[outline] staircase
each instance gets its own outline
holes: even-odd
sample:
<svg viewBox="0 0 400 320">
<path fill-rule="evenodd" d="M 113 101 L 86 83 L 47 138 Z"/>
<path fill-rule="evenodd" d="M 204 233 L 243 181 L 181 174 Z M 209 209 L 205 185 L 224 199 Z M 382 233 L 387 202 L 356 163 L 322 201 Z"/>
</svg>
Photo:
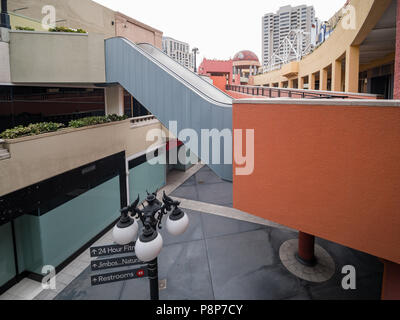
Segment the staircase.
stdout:
<svg viewBox="0 0 400 320">
<path fill-rule="evenodd" d="M 10 158 L 10 155 L 8 151 L 4 146 L 4 142 L 6 141 L 0 139 L 0 160 L 4 160 Z"/>
</svg>

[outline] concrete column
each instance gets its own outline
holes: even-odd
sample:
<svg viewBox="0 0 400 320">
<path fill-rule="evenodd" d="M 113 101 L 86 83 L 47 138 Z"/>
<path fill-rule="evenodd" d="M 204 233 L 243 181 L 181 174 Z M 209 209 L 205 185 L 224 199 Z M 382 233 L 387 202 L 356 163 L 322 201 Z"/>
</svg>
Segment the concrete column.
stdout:
<svg viewBox="0 0 400 320">
<path fill-rule="evenodd" d="M 298 253 L 296 257 L 300 263 L 310 266 L 312 266 L 316 264 L 315 252 L 315 236 L 299 231 L 299 236 L 298 249 Z"/>
<path fill-rule="evenodd" d="M 342 64 L 341 60 L 335 60 L 332 64 L 332 91 L 342 91 L 342 85 L 341 87 L 342 81 Z"/>
<path fill-rule="evenodd" d="M 346 64 L 345 87 L 345 91 L 348 92 L 358 92 L 359 78 L 359 65 L 360 51 L 359 46 L 350 46 L 346 51 Z"/>
<path fill-rule="evenodd" d="M 304 89 L 304 77 L 299 77 L 298 79 L 298 83 L 299 85 L 298 84 L 298 89 Z"/>
<path fill-rule="evenodd" d="M 290 79 L 288 85 L 289 88 L 292 89 L 296 89 L 294 84 L 296 79 Z"/>
<path fill-rule="evenodd" d="M 112 114 L 123 115 L 124 113 L 124 91 L 122 87 L 120 86 L 113 86 L 111 87 L 107 87 L 105 90 L 105 111 L 106 115 Z"/>
<path fill-rule="evenodd" d="M 316 77 L 314 73 L 312 74 L 310 74 L 309 77 L 309 89 L 311 90 L 315 90 L 315 87 Z"/>
<path fill-rule="evenodd" d="M 325 68 L 321 70 L 320 71 L 320 86 L 319 90 L 322 90 L 327 91 L 328 74 L 328 70 Z"/>
<path fill-rule="evenodd" d="M 396 28 L 396 44 L 395 61 L 395 65 L 394 84 L 394 99 L 400 99 L 400 0 L 397 0 L 397 7 Z"/>
</svg>

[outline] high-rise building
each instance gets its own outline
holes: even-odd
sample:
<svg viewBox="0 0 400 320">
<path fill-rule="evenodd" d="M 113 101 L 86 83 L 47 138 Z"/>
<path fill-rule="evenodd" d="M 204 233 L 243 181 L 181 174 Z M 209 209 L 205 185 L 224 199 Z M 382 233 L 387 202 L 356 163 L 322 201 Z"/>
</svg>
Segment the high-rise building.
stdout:
<svg viewBox="0 0 400 320">
<path fill-rule="evenodd" d="M 189 44 L 181 41 L 179 41 L 169 37 L 163 37 L 162 43 L 163 51 L 170 57 L 182 65 L 189 69 L 193 71 L 194 69 L 194 59 L 193 54 L 190 50 Z"/>
<path fill-rule="evenodd" d="M 270 13 L 265 14 L 262 19 L 262 58 L 263 66 L 266 66 L 271 59 L 271 57 L 274 53 L 283 54 L 284 48 L 283 46 L 279 47 L 281 42 L 288 36 L 290 31 L 295 30 L 302 30 L 305 34 L 302 40 L 302 51 L 310 44 L 312 24 L 314 23 L 315 17 L 315 11 L 313 6 L 308 6 L 304 5 L 293 7 L 289 5 L 280 8 L 276 14 Z"/>
</svg>

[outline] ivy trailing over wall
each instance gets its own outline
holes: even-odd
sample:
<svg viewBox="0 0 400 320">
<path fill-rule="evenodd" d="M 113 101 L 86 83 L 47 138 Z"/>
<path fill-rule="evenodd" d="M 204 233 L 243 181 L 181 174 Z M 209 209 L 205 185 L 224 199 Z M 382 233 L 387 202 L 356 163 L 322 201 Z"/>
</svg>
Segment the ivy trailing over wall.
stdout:
<svg viewBox="0 0 400 320">
<path fill-rule="evenodd" d="M 69 127 L 77 128 L 94 125 L 124 120 L 128 118 L 127 116 L 120 116 L 113 114 L 113 115 L 89 117 L 75 120 L 71 120 L 69 123 Z"/>
<path fill-rule="evenodd" d="M 47 122 L 41 122 L 43 123 L 39 123 L 31 124 L 27 126 L 18 126 L 14 128 L 5 130 L 5 131 L 0 134 L 0 138 L 5 139 L 13 139 L 24 136 L 30 136 L 56 131 L 64 127 L 64 125 L 59 123 Z"/>
<path fill-rule="evenodd" d="M 11 129 L 7 129 L 0 134 L 0 139 L 13 139 L 26 136 L 32 136 L 55 131 L 65 128 L 65 124 L 50 122 L 43 122 L 41 123 L 30 124 L 27 126 L 18 126 Z M 89 117 L 70 121 L 68 127 L 73 128 L 78 128 L 100 124 L 121 121 L 129 118 L 126 116 L 119 116 L 114 114 L 112 115 L 93 117 Z"/>
</svg>

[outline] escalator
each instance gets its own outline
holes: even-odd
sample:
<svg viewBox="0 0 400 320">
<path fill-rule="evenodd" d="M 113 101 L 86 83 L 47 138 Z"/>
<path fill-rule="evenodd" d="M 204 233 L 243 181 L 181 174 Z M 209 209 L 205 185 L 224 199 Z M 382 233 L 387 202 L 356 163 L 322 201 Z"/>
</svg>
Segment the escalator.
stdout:
<svg viewBox="0 0 400 320">
<path fill-rule="evenodd" d="M 177 132 L 189 128 L 195 130 L 199 139 L 198 143 L 199 149 L 197 156 L 202 157 L 200 136 L 202 129 L 216 129 L 220 131 L 227 129 L 232 130 L 232 98 L 175 61 L 158 49 L 149 44 L 135 44 L 124 38 L 117 37 L 105 40 L 106 66 L 106 79 L 109 84 L 118 83 L 123 87 L 153 114 L 165 127 L 169 128 L 169 121 L 177 121 Z M 220 148 L 221 164 L 209 164 L 210 168 L 223 179 L 232 181 L 232 164 L 224 164 L 224 148 L 225 140 L 221 139 Z M 212 155 L 212 144 L 210 140 L 209 147 L 209 158 L 211 163 Z M 228 148 L 232 149 L 230 140 Z"/>
</svg>

